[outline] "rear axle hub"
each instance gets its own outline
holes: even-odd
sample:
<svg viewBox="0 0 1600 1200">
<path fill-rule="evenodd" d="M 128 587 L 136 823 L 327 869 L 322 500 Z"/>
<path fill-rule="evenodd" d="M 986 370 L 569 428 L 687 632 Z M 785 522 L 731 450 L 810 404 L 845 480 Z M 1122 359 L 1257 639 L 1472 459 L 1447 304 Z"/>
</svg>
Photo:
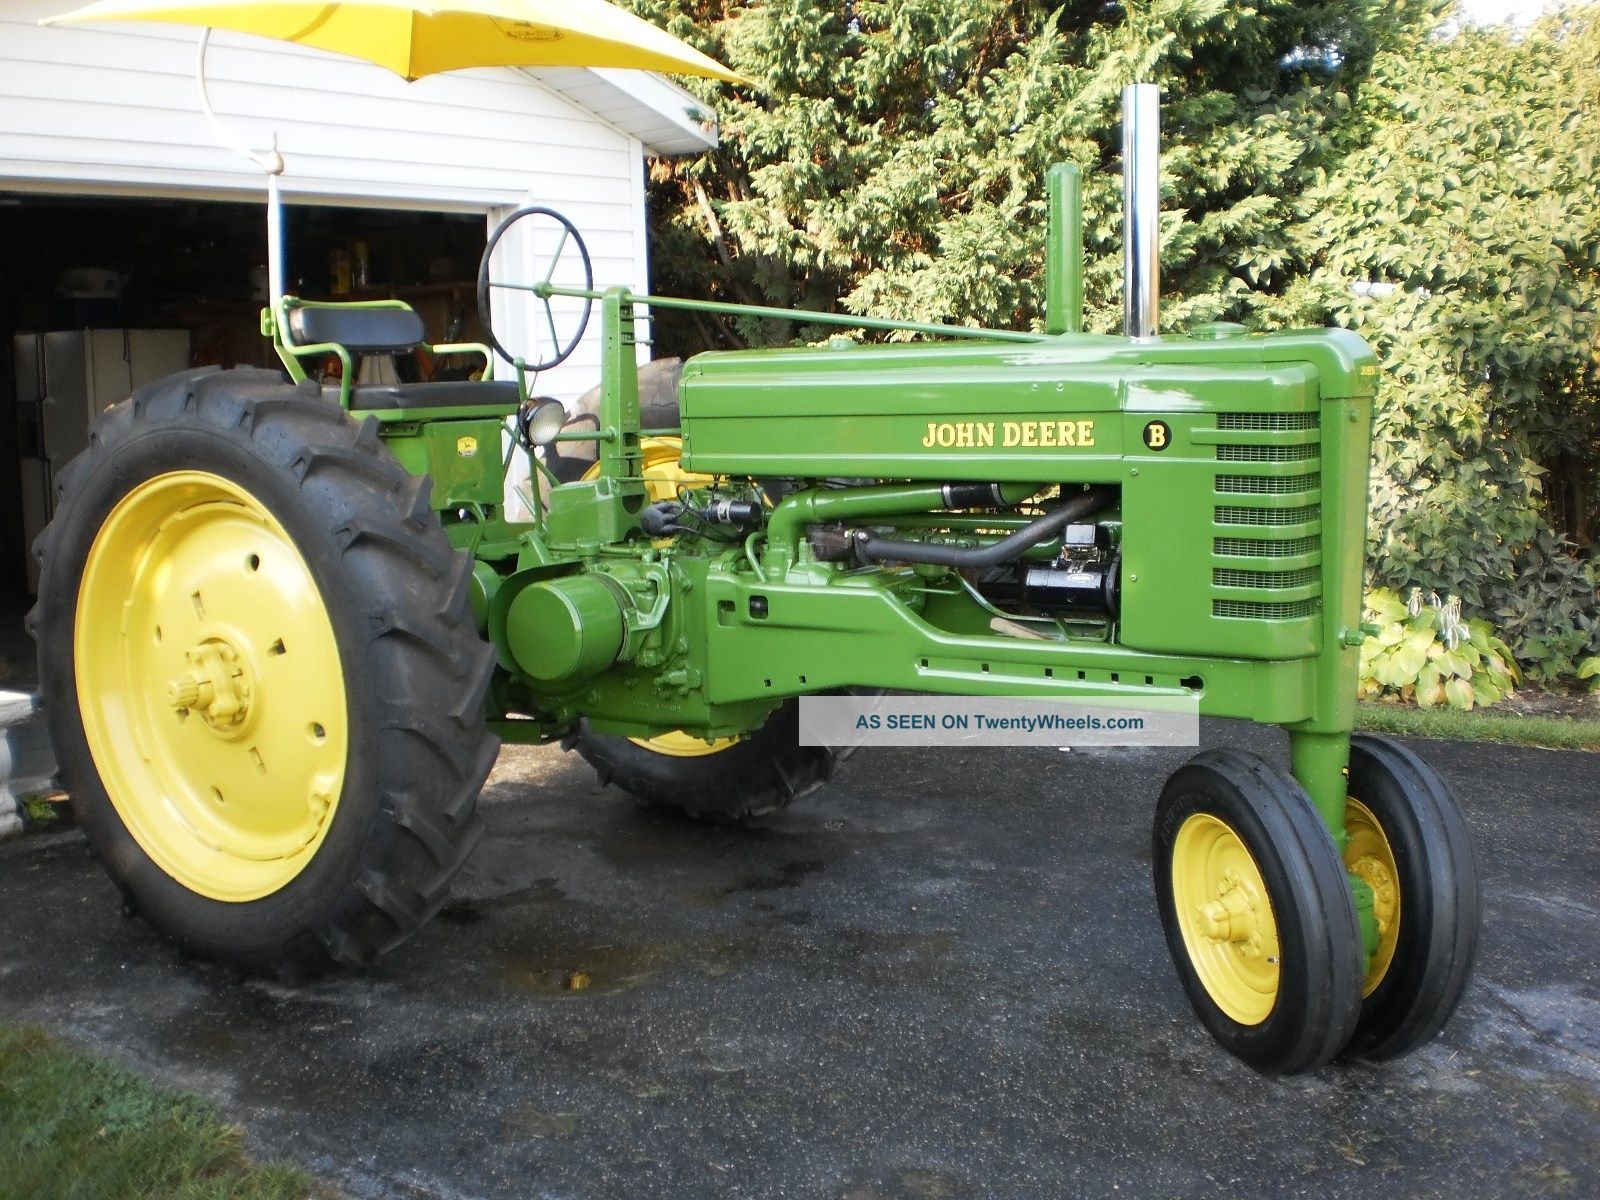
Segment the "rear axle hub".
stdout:
<svg viewBox="0 0 1600 1200">
<path fill-rule="evenodd" d="M 210 728 L 219 733 L 233 733 L 242 727 L 248 718 L 253 691 L 253 679 L 245 659 L 231 643 L 221 637 L 208 637 L 186 652 L 190 668 L 167 683 L 167 697 L 181 719 L 195 711 Z"/>
</svg>

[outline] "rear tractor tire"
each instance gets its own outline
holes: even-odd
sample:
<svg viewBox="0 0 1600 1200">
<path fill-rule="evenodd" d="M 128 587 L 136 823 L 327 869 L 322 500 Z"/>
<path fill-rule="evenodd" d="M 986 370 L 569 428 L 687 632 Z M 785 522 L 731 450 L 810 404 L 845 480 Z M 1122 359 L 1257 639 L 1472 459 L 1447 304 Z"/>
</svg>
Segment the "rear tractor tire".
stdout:
<svg viewBox="0 0 1600 1200">
<path fill-rule="evenodd" d="M 35 546 L 43 571 L 33 625 L 50 730 L 77 817 L 129 906 L 191 953 L 250 971 L 300 978 L 336 964 L 363 965 L 397 945 L 435 914 L 483 831 L 474 806 L 498 745 L 486 730 L 483 699 L 494 663 L 468 611 L 469 560 L 451 547 L 429 502 L 429 480 L 409 475 L 379 439 L 374 420 L 358 423 L 309 387 L 295 388 L 270 371 L 188 372 L 142 389 L 95 421 L 88 448 L 61 474 L 56 515 Z"/>
<path fill-rule="evenodd" d="M 575 748 L 594 768 L 602 784 L 615 784 L 648 808 L 670 812 L 710 823 L 733 824 L 772 814 L 819 788 L 830 778 L 841 756 L 830 748 L 801 746 L 798 742 L 798 701 L 790 700 L 774 711 L 760 728 L 742 736 L 709 742 L 681 730 L 642 740 L 599 733 L 582 723 Z"/>
</svg>

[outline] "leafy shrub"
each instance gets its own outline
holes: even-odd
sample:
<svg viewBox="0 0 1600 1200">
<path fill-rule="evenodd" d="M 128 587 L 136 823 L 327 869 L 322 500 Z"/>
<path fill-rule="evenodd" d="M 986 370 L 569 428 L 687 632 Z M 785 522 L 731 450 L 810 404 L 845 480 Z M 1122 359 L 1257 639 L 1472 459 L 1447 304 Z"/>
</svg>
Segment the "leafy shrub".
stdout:
<svg viewBox="0 0 1600 1200">
<path fill-rule="evenodd" d="M 1370 554 L 1372 583 L 1455 595 L 1492 623 L 1530 679 L 1547 685 L 1573 678 L 1581 662 L 1600 653 L 1600 567 L 1571 544 L 1593 535 L 1592 481 L 1600 455 L 1600 196 L 1593 186 L 1594 156 L 1574 149 L 1600 143 L 1600 5 L 1575 5 L 1516 39 L 1499 30 L 1466 31 L 1379 53 L 1352 110 L 1372 123 L 1359 148 L 1301 197 L 1298 242 L 1307 272 L 1291 288 L 1295 320 L 1347 324 L 1370 341 L 1383 363 L 1375 422 Z"/>
<path fill-rule="evenodd" d="M 1513 691 L 1520 674 L 1509 649 L 1484 619 L 1462 620 L 1457 596 L 1441 602 L 1435 593 L 1425 605 L 1418 589 L 1413 589 L 1409 603 L 1392 590 L 1379 587 L 1368 594 L 1363 619 L 1379 627 L 1379 633 L 1367 639 L 1362 648 L 1359 693 L 1363 698 L 1393 698 L 1429 709 L 1444 703 L 1463 711 L 1495 703 Z"/>
<path fill-rule="evenodd" d="M 1546 529 L 1531 542 L 1518 558 L 1516 575 L 1509 585 L 1493 589 L 1487 607 L 1501 636 L 1514 648 L 1519 664 L 1529 678 L 1545 684 L 1578 677 L 1583 664 L 1600 656 L 1600 563 L 1575 557 L 1569 545 Z"/>
</svg>

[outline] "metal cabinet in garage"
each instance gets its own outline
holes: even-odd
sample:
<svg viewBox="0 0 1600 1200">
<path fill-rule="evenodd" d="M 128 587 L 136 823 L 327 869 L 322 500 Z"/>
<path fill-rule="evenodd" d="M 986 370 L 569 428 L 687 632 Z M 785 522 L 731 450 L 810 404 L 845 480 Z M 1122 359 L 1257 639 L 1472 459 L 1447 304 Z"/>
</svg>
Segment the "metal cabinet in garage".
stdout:
<svg viewBox="0 0 1600 1200">
<path fill-rule="evenodd" d="M 133 388 L 188 367 L 191 335 L 185 330 L 157 329 L 106 329 L 20 334 L 14 340 L 24 535 L 29 546 L 52 514 L 53 475 L 86 445 L 89 422 L 105 407 L 127 397 Z M 37 582 L 37 563 L 27 555 L 28 589 L 33 592 Z"/>
</svg>

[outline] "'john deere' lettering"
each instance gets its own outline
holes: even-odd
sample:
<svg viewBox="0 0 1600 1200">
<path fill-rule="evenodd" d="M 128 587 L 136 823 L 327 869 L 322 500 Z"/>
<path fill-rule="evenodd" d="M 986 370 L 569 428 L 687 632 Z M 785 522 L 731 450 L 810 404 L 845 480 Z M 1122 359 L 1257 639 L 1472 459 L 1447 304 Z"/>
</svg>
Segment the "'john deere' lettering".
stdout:
<svg viewBox="0 0 1600 1200">
<path fill-rule="evenodd" d="M 995 447 L 998 423 L 999 445 L 1006 448 L 1093 448 L 1095 444 L 1093 420 L 1047 420 L 1043 421 L 968 422 L 928 422 L 925 436 L 920 443 L 923 448 L 982 448 Z"/>
</svg>

